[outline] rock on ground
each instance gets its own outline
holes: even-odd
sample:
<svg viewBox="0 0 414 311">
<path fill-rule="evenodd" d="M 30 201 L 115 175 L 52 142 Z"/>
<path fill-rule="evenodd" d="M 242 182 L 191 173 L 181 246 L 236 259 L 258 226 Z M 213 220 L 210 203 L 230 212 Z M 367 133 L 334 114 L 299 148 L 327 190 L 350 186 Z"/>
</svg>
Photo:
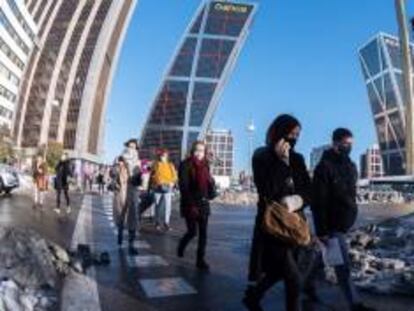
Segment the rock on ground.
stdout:
<svg viewBox="0 0 414 311">
<path fill-rule="evenodd" d="M 414 222 L 401 218 L 385 222 L 377 226 L 370 225 L 370 226 L 356 230 L 352 234 L 349 241 L 351 248 L 350 254 L 353 265 L 353 275 L 357 285 L 362 289 L 375 293 L 393 295 L 405 295 L 412 296 L 414 293 Z"/>
<path fill-rule="evenodd" d="M 63 276 L 72 270 L 70 257 L 66 251 L 57 245 L 45 240 L 35 232 L 31 230 L 0 227 L 0 311 L 36 311 L 57 310 L 58 296 L 58 289 L 57 289 L 59 277 Z"/>
</svg>

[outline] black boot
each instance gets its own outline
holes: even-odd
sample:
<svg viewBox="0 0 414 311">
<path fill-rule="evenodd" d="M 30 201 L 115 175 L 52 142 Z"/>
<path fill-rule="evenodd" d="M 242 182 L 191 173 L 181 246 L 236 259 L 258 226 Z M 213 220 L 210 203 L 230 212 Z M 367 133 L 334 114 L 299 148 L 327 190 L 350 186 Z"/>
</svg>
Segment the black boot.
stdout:
<svg viewBox="0 0 414 311">
<path fill-rule="evenodd" d="M 177 248 L 177 255 L 179 258 L 183 258 L 184 257 L 185 247 L 184 243 L 181 240 Z"/>
<path fill-rule="evenodd" d="M 263 311 L 263 310 L 260 304 L 261 297 L 258 295 L 256 290 L 254 286 L 249 286 L 245 292 L 245 295 L 242 301 L 243 305 L 245 306 L 247 310 L 252 311 Z"/>
<path fill-rule="evenodd" d="M 199 258 L 201 259 L 197 259 L 196 267 L 200 270 L 202 271 L 206 271 L 206 272 L 210 270 L 210 267 L 209 266 L 204 259 L 205 258 Z"/>
<path fill-rule="evenodd" d="M 118 245 L 121 246 L 122 246 L 123 242 L 123 226 L 118 226 Z"/>
</svg>

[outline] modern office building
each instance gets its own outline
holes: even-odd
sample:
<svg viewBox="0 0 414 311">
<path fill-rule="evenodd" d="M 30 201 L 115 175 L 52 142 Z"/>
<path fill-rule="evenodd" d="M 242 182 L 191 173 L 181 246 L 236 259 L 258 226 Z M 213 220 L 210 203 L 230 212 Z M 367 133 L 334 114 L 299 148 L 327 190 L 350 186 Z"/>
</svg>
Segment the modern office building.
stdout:
<svg viewBox="0 0 414 311">
<path fill-rule="evenodd" d="M 378 144 L 374 144 L 374 145 L 367 149 L 365 153 L 361 155 L 360 162 L 360 178 L 366 178 L 370 179 L 384 176 L 383 162 L 379 146 Z"/>
<path fill-rule="evenodd" d="M 218 104 L 221 93 L 236 63 L 237 58 L 246 40 L 256 9 L 256 4 L 250 4 L 238 2 L 208 0 L 203 2 L 188 27 L 181 42 L 168 67 L 145 124 L 141 139 L 141 155 L 145 158 L 152 158 L 157 147 L 164 147 L 168 149 L 174 162 L 177 162 L 186 155 L 188 148 L 195 140 L 204 138 Z"/>
<path fill-rule="evenodd" d="M 62 142 L 71 157 L 99 162 L 103 149 L 103 137 L 105 112 L 114 72 L 127 27 L 136 4 L 136 0 L 25 0 L 30 13 L 39 27 L 38 49 L 32 55 L 18 101 L 18 110 L 14 126 L 14 136 L 19 147 L 35 152 L 38 147 L 52 141 Z"/>
<path fill-rule="evenodd" d="M 207 151 L 208 149 L 211 159 L 211 172 L 214 178 L 218 185 L 222 188 L 229 188 L 233 174 L 234 156 L 234 138 L 230 130 L 221 130 L 215 129 L 213 130 L 209 130 L 206 135 Z"/>
<path fill-rule="evenodd" d="M 310 158 L 310 166 L 309 168 L 311 172 L 313 172 L 320 161 L 325 150 L 327 150 L 332 146 L 328 144 L 326 144 L 321 146 L 313 148 L 311 151 Z"/>
<path fill-rule="evenodd" d="M 0 126 L 5 126 L 11 130 L 15 113 L 20 89 L 23 82 L 26 68 L 35 45 L 38 28 L 22 0 L 4 0 L 0 2 Z"/>
<path fill-rule="evenodd" d="M 380 149 L 383 160 L 384 170 L 385 175 L 391 176 L 396 175 L 404 175 L 405 171 L 405 109 L 403 89 L 401 50 L 398 38 L 384 33 L 379 33 L 360 48 L 358 53 L 360 62 L 368 93 L 368 97 L 372 112 Z"/>
</svg>

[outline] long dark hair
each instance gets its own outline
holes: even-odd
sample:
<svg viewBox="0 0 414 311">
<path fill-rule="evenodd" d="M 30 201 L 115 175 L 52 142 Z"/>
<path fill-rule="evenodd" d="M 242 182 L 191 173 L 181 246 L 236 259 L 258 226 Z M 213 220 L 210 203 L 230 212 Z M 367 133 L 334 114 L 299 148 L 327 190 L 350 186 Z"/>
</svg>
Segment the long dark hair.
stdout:
<svg viewBox="0 0 414 311">
<path fill-rule="evenodd" d="M 297 127 L 301 127 L 300 122 L 296 118 L 291 115 L 287 114 L 282 114 L 277 117 L 268 128 L 266 138 L 266 146 L 273 146 L 282 138 L 288 135 L 293 129 Z"/>
<path fill-rule="evenodd" d="M 209 164 L 208 153 L 208 148 L 206 142 L 201 140 L 197 140 L 192 143 L 192 144 L 189 155 L 189 158 L 191 158 L 193 157 L 195 152 L 198 145 L 203 145 L 205 149 L 205 155 L 203 160 L 207 165 Z"/>
</svg>

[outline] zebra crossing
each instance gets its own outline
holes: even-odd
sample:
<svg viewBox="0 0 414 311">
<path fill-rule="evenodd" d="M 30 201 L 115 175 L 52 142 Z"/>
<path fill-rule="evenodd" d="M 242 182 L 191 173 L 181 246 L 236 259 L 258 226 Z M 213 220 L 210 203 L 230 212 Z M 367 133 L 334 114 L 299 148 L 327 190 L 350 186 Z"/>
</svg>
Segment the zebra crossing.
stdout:
<svg viewBox="0 0 414 311">
<path fill-rule="evenodd" d="M 170 297 L 174 297 L 197 294 L 197 290 L 183 278 L 178 276 L 169 277 L 147 278 L 138 279 L 138 284 L 148 299 L 152 299 Z M 170 263 L 160 255 L 152 252 L 151 245 L 140 236 L 134 245 L 138 250 L 138 255 L 128 255 L 127 262 L 129 268 L 148 269 L 153 269 L 170 266 Z M 103 214 L 109 225 L 114 236 L 114 241 L 117 234 L 117 229 L 113 219 L 112 206 L 112 195 L 106 195 L 100 198 L 103 210 Z"/>
</svg>

